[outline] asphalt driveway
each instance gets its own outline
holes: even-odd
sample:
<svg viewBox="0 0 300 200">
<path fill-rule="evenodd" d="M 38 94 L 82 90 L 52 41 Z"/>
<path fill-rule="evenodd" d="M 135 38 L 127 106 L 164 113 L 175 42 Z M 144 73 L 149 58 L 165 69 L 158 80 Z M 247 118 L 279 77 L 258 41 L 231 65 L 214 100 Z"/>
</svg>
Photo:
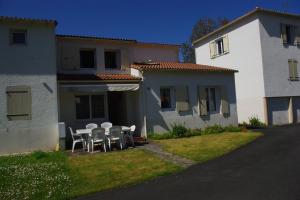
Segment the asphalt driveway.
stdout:
<svg viewBox="0 0 300 200">
<path fill-rule="evenodd" d="M 268 129 L 264 131 L 265 135 L 252 143 L 218 159 L 206 163 L 193 166 L 177 174 L 159 178 L 140 184 L 130 187 L 97 193 L 81 198 L 91 200 L 95 199 L 106 200 L 131 200 L 135 199 L 150 200 L 166 199 L 183 200 L 195 199 L 208 200 L 300 200 L 300 125 L 294 125 Z"/>
</svg>

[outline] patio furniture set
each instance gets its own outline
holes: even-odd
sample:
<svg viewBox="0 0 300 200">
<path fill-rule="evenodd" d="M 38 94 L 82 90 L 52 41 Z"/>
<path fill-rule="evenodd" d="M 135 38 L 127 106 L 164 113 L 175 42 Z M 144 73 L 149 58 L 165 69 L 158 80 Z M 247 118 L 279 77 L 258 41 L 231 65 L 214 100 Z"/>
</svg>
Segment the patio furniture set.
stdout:
<svg viewBox="0 0 300 200">
<path fill-rule="evenodd" d="M 137 126 L 133 125 L 131 127 L 123 126 L 114 126 L 109 122 L 103 122 L 100 127 L 94 123 L 87 124 L 85 129 L 77 129 L 75 133 L 71 127 L 69 128 L 73 141 L 72 150 L 72 154 L 74 151 L 75 145 L 81 143 L 83 147 L 83 150 L 90 152 L 90 146 L 93 153 L 95 145 L 101 145 L 104 151 L 107 152 L 107 145 L 110 151 L 112 144 L 118 145 L 121 150 L 125 148 L 127 144 L 127 141 L 129 141 L 133 147 L 135 146 L 133 138 L 133 134 Z"/>
</svg>

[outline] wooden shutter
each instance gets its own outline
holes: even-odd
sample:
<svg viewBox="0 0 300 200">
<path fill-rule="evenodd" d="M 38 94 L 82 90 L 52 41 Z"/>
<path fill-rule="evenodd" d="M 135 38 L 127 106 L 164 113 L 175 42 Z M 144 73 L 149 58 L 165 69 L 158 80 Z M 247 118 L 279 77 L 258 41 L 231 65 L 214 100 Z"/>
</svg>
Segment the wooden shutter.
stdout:
<svg viewBox="0 0 300 200">
<path fill-rule="evenodd" d="M 176 108 L 178 112 L 182 112 L 190 110 L 189 109 L 189 103 L 188 92 L 188 88 L 185 86 L 177 86 L 176 89 Z"/>
<path fill-rule="evenodd" d="M 6 90 L 7 96 L 7 116 L 9 120 L 27 120 L 31 119 L 31 96 L 30 87 L 26 86 L 9 86 L 11 87 L 7 87 L 7 92 Z"/>
<path fill-rule="evenodd" d="M 229 44 L 228 35 L 227 35 L 223 37 L 224 52 L 225 53 L 229 53 Z"/>
<path fill-rule="evenodd" d="M 286 29 L 286 25 L 285 24 L 281 24 L 281 39 L 282 37 L 283 44 L 287 44 L 287 38 Z"/>
<path fill-rule="evenodd" d="M 298 79 L 298 75 L 297 64 L 298 64 L 297 60 L 294 60 L 293 65 L 293 71 L 294 79 Z"/>
<path fill-rule="evenodd" d="M 294 74 L 294 68 L 293 70 L 294 66 L 294 63 L 292 59 L 290 59 L 288 60 L 289 68 L 289 76 L 292 81 L 295 77 Z"/>
<path fill-rule="evenodd" d="M 229 106 L 227 91 L 226 87 L 222 86 L 224 87 L 221 87 L 221 112 L 224 116 L 224 114 L 228 114 L 230 113 Z"/>
<path fill-rule="evenodd" d="M 207 116 L 208 114 L 207 105 L 207 101 L 205 87 L 201 86 L 199 86 L 198 89 L 199 105 L 200 116 Z"/>
<path fill-rule="evenodd" d="M 209 43 L 210 53 L 210 57 L 213 58 L 216 56 L 216 46 L 215 42 L 211 42 Z"/>
</svg>

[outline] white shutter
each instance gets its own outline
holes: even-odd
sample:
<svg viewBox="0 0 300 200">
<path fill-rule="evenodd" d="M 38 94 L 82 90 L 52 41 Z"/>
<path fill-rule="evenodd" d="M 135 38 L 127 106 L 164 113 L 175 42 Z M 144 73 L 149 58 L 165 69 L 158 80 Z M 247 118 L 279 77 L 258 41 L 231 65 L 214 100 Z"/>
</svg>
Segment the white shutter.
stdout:
<svg viewBox="0 0 300 200">
<path fill-rule="evenodd" d="M 223 37 L 224 52 L 225 53 L 229 53 L 229 44 L 228 35 L 227 35 Z"/>
<path fill-rule="evenodd" d="M 189 109 L 189 105 L 188 90 L 186 86 L 177 86 L 176 89 L 176 108 L 178 112 L 182 112 L 190 110 Z"/>
<path fill-rule="evenodd" d="M 201 86 L 199 86 L 198 89 L 199 105 L 200 116 L 207 116 L 208 114 L 207 105 L 207 101 L 205 87 Z"/>
<path fill-rule="evenodd" d="M 294 73 L 294 68 L 293 70 L 294 66 L 294 63 L 292 59 L 290 59 L 288 60 L 289 68 L 289 77 L 292 81 L 293 80 L 295 76 Z"/>
<path fill-rule="evenodd" d="M 298 62 L 295 60 L 294 59 L 293 66 L 293 70 L 294 78 L 297 79 L 298 79 L 298 73 L 297 66 Z"/>
<path fill-rule="evenodd" d="M 214 41 L 209 43 L 210 53 L 210 57 L 213 58 L 216 56 L 216 46 L 215 48 L 216 45 Z"/>
<path fill-rule="evenodd" d="M 221 86 L 221 112 L 224 116 L 225 113 L 226 115 L 230 113 L 229 106 L 227 91 L 227 88 L 223 86 L 222 88 Z"/>
</svg>

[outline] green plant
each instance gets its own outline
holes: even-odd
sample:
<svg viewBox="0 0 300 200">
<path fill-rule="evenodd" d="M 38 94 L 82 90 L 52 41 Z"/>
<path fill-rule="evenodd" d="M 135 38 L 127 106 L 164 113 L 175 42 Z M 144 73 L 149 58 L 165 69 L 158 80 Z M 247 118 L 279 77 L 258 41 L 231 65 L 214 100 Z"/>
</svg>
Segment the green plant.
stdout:
<svg viewBox="0 0 300 200">
<path fill-rule="evenodd" d="M 253 116 L 249 118 L 249 125 L 252 127 L 265 127 L 266 125 L 262 122 L 260 121 L 258 117 L 254 116 Z"/>
<path fill-rule="evenodd" d="M 165 133 L 149 133 L 148 136 L 149 139 L 157 140 L 168 139 L 174 138 L 173 135 L 169 132 Z"/>
<path fill-rule="evenodd" d="M 206 127 L 204 131 L 203 130 L 203 134 L 210 134 L 221 133 L 225 131 L 225 130 L 222 126 L 218 125 L 212 125 L 214 126 L 210 126 Z"/>
<path fill-rule="evenodd" d="M 228 125 L 230 126 L 224 127 L 225 131 L 226 132 L 240 132 L 243 130 L 241 129 L 243 128 L 232 125 Z"/>
<path fill-rule="evenodd" d="M 179 124 L 175 124 L 173 125 L 172 126 L 172 130 L 171 132 L 174 137 L 183 137 L 190 131 L 184 126 Z"/>
</svg>

